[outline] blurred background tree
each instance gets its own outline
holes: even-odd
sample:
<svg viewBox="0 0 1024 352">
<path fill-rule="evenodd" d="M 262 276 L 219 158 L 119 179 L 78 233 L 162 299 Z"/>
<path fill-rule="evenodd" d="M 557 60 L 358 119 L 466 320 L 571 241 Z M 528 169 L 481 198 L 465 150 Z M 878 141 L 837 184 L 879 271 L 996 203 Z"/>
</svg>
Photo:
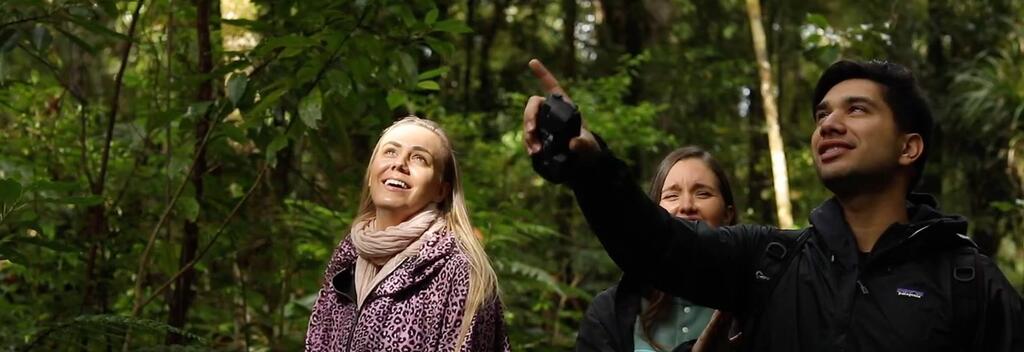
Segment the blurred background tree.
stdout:
<svg viewBox="0 0 1024 352">
<path fill-rule="evenodd" d="M 526 97 L 540 92 L 525 63 L 539 57 L 561 78 L 589 122 L 645 181 L 663 154 L 691 143 L 710 149 L 731 172 L 743 222 L 778 223 L 760 84 L 745 0 L 672 0 L 412 0 L 247 0 L 57 1 L 9 0 L 0 3 L 0 288 L 0 348 L 7 350 L 298 350 L 328 256 L 349 227 L 368 153 L 381 130 L 400 116 L 414 114 L 441 121 L 453 137 L 461 160 L 473 219 L 498 271 L 515 350 L 566 350 L 572 347 L 579 319 L 592 298 L 621 275 L 589 231 L 567 189 L 546 184 L 532 172 L 521 143 L 521 113 Z M 1024 5 L 1019 1 L 760 1 L 795 225 L 805 225 L 809 211 L 829 196 L 815 176 L 806 144 L 813 129 L 809 97 L 820 71 L 839 58 L 885 59 L 906 64 L 918 73 L 940 122 L 922 189 L 938 195 L 945 209 L 971 218 L 971 235 L 1020 289 L 1024 284 L 1024 129 Z"/>
</svg>

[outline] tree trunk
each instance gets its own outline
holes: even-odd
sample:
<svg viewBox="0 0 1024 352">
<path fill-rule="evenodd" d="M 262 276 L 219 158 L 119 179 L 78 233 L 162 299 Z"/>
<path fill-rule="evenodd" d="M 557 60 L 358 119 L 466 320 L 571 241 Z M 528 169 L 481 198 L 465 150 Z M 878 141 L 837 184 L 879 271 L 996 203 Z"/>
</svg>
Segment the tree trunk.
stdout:
<svg viewBox="0 0 1024 352">
<path fill-rule="evenodd" d="M 644 24 L 648 22 L 646 14 L 646 9 L 642 1 L 626 1 L 627 13 L 625 27 L 626 36 L 625 39 L 625 47 L 628 54 L 634 57 L 639 55 L 643 52 L 647 32 Z M 636 105 L 644 94 L 642 77 L 638 74 L 631 74 L 631 79 L 629 91 L 624 100 L 628 105 Z"/>
<path fill-rule="evenodd" d="M 143 2 L 139 0 L 133 13 L 126 35 L 129 39 L 122 44 L 119 69 L 114 78 L 114 92 L 111 100 L 109 116 L 107 122 L 99 172 L 95 180 L 90 179 L 90 189 L 93 196 L 103 197 L 109 169 L 109 159 L 113 136 L 119 109 L 124 75 L 128 65 L 135 31 L 140 15 Z M 81 308 L 83 315 L 92 312 L 97 288 L 104 289 L 99 283 L 106 279 L 101 276 L 98 281 L 95 276 L 96 266 L 102 266 L 100 262 L 103 249 L 102 245 L 107 236 L 108 223 L 106 205 L 102 203 L 87 207 L 87 223 L 85 229 L 85 243 L 89 244 L 89 249 L 87 255 L 83 298 Z M 85 156 L 86 145 L 83 133 L 82 142 L 84 167 L 89 168 Z M 101 307 L 106 307 L 106 296 L 100 296 Z"/>
<path fill-rule="evenodd" d="M 947 61 L 942 42 L 942 38 L 945 34 L 943 21 L 944 17 L 950 15 L 948 11 L 944 11 L 939 1 L 929 1 L 927 9 L 928 13 L 928 35 L 927 60 L 932 72 L 924 78 L 933 102 L 938 103 L 933 106 L 934 112 L 940 113 L 947 108 L 940 103 L 947 100 L 949 80 L 948 78 Z M 932 132 L 932 138 L 926 146 L 928 153 L 928 163 L 932 165 L 942 165 L 942 133 L 941 124 L 936 124 Z M 931 194 L 942 195 L 943 176 L 949 175 L 953 177 L 954 173 L 926 173 L 922 175 L 921 182 L 918 189 Z"/>
<path fill-rule="evenodd" d="M 480 82 L 480 87 L 476 90 L 477 94 L 475 99 L 480 106 L 480 110 L 487 112 L 491 112 L 499 107 L 498 100 L 498 95 L 490 67 L 491 59 L 491 51 L 497 34 L 502 24 L 506 22 L 504 16 L 504 12 L 508 4 L 508 0 L 499 0 L 494 3 L 494 12 L 491 19 L 486 28 L 481 31 L 481 38 L 480 59 L 477 65 L 477 72 Z M 496 138 L 490 128 L 485 134 L 487 137 Z"/>
<path fill-rule="evenodd" d="M 190 267 L 179 277 L 175 285 L 169 305 L 168 325 L 178 328 L 183 328 L 187 320 L 187 315 L 195 294 L 192 287 L 196 276 L 194 267 Z M 196 28 L 198 47 L 198 65 L 200 74 L 209 74 L 213 69 L 212 47 L 210 35 L 210 0 L 196 0 L 197 13 Z M 202 146 L 202 140 L 210 127 L 209 110 L 196 122 L 195 131 L 195 140 L 196 164 L 195 170 L 189 177 L 195 191 L 195 199 L 200 205 L 203 197 L 203 183 L 202 179 L 207 170 L 207 164 L 205 150 Z M 198 219 L 185 221 L 183 238 L 179 260 L 180 268 L 184 268 L 195 258 L 197 249 L 200 229 Z M 213 100 L 213 80 L 208 78 L 199 83 L 197 101 L 201 102 Z M 179 344 L 183 342 L 183 337 L 173 333 L 168 333 L 165 340 L 166 344 Z"/>
<path fill-rule="evenodd" d="M 747 0 L 746 5 L 750 24 L 754 50 L 760 77 L 760 91 L 763 101 L 769 145 L 772 163 L 772 168 L 778 223 L 781 228 L 792 228 L 793 224 L 784 146 L 778 121 L 778 112 L 774 93 L 775 89 L 772 74 L 771 64 L 768 57 L 765 32 L 761 20 L 761 12 L 759 0 Z"/>
<path fill-rule="evenodd" d="M 465 69 L 462 89 L 464 98 L 463 107 L 463 117 L 468 118 L 469 111 L 471 111 L 471 104 L 473 96 L 471 92 L 472 82 L 472 74 L 474 47 L 474 33 L 465 34 Z M 471 28 L 475 28 L 477 5 L 477 0 L 468 0 L 467 9 L 467 17 L 466 24 Z"/>
<path fill-rule="evenodd" d="M 563 49 L 565 50 L 563 55 L 564 65 L 562 74 L 566 77 L 575 77 L 577 68 L 576 61 L 575 30 L 575 26 L 577 22 L 578 14 L 578 8 L 576 0 L 562 0 L 562 5 L 564 17 L 563 22 L 565 26 L 563 33 Z"/>
<path fill-rule="evenodd" d="M 757 89 L 751 89 L 750 96 L 750 106 L 747 116 L 749 139 L 748 169 L 747 176 L 747 209 L 754 209 L 757 218 L 743 220 L 744 222 L 759 223 L 766 223 L 775 222 L 773 206 L 762 197 L 762 193 L 768 186 L 771 176 L 761 167 L 764 156 L 764 151 L 768 145 L 767 137 L 764 131 L 763 121 L 759 117 L 764 115 L 761 95 Z"/>
</svg>

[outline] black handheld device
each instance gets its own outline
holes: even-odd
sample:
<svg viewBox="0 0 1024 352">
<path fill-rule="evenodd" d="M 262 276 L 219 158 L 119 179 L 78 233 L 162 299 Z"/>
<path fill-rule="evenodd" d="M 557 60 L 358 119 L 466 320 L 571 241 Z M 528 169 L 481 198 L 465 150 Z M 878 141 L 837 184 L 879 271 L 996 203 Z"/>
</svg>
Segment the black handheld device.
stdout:
<svg viewBox="0 0 1024 352">
<path fill-rule="evenodd" d="M 565 100 L 561 94 L 552 94 L 547 96 L 544 103 L 540 107 L 536 117 L 536 124 L 535 135 L 542 145 L 541 150 L 532 156 L 532 164 L 536 172 L 549 181 L 555 183 L 562 183 L 566 180 L 567 164 L 570 160 L 569 143 L 571 139 L 580 135 L 582 121 L 580 113 L 575 105 Z"/>
</svg>

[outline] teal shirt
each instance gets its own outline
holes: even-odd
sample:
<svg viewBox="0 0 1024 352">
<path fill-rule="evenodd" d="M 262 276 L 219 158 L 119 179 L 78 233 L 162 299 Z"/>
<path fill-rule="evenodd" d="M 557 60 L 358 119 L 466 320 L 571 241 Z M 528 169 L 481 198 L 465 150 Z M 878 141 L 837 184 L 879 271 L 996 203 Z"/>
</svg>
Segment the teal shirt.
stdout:
<svg viewBox="0 0 1024 352">
<path fill-rule="evenodd" d="M 714 309 L 695 305 L 681 298 L 673 297 L 670 307 L 654 324 L 651 330 L 651 338 L 666 350 L 670 350 L 687 341 L 697 339 L 711 320 Z M 635 352 L 653 352 L 657 351 L 644 337 L 639 317 L 635 321 L 633 338 Z M 649 303 L 645 297 L 641 301 L 641 312 L 647 309 Z"/>
</svg>

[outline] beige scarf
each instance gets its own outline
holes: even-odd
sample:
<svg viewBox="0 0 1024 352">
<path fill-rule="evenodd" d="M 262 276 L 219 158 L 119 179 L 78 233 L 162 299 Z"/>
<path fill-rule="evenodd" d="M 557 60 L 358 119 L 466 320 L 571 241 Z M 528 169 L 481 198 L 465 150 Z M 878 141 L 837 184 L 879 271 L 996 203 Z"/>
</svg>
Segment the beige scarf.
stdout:
<svg viewBox="0 0 1024 352">
<path fill-rule="evenodd" d="M 435 206 L 431 205 L 405 222 L 380 230 L 376 230 L 375 219 L 368 220 L 353 226 L 350 236 L 355 249 L 358 255 L 356 262 L 354 279 L 357 297 L 357 307 L 361 307 L 364 300 L 374 288 L 378 284 L 399 266 L 406 258 L 417 255 L 423 243 L 423 235 L 446 225 L 444 219 L 440 217 Z"/>
</svg>

